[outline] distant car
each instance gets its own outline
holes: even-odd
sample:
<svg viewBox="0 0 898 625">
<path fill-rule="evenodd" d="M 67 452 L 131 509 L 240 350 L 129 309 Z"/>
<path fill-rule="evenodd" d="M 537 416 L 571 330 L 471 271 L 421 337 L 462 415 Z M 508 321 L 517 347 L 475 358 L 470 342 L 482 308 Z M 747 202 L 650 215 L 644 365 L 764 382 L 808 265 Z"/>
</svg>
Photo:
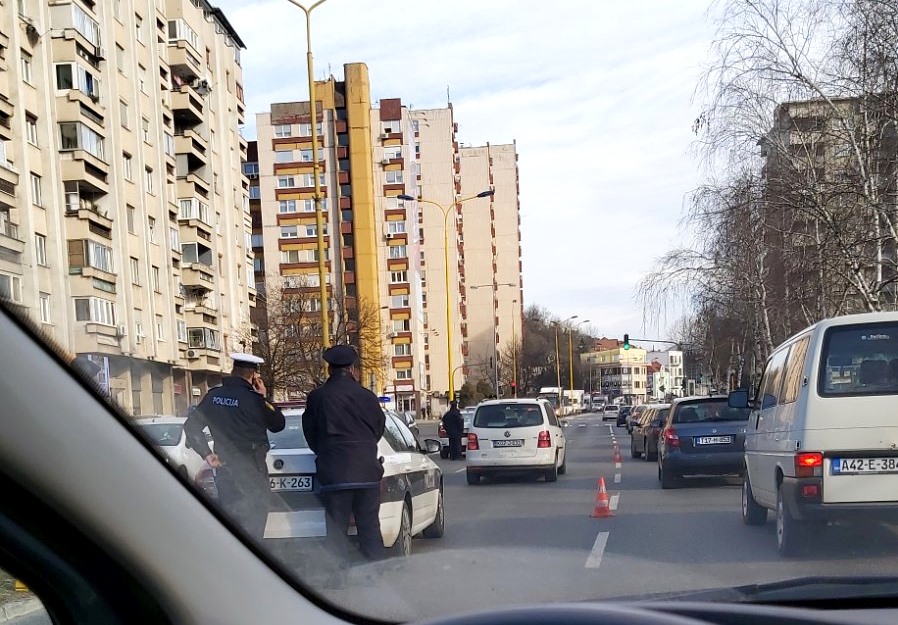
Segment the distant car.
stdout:
<svg viewBox="0 0 898 625">
<path fill-rule="evenodd" d="M 467 434 L 471 425 L 477 406 L 468 406 L 460 410 L 464 421 L 462 440 L 461 438 L 462 451 L 463 455 L 466 451 L 467 439 Z M 449 456 L 449 440 L 441 421 L 438 427 L 438 436 L 441 444 L 440 457 L 446 460 Z"/>
<path fill-rule="evenodd" d="M 666 421 L 671 404 L 653 404 L 647 406 L 641 415 L 631 434 L 631 457 L 636 458 L 644 456 L 647 462 L 657 460 L 659 435 L 662 427 Z"/>
<path fill-rule="evenodd" d="M 619 427 L 626 425 L 627 419 L 631 412 L 632 408 L 631 406 L 620 406 L 619 413 L 616 422 L 616 426 Z"/>
<path fill-rule="evenodd" d="M 663 489 L 674 488 L 681 477 L 699 475 L 743 475 L 745 466 L 744 452 L 746 427 L 749 413 L 748 408 L 731 408 L 728 404 L 728 396 L 694 397 L 674 399 L 660 435 L 658 449 L 658 478 Z"/>
<path fill-rule="evenodd" d="M 381 483 L 382 502 L 380 509 L 380 523 L 384 546 L 394 555 L 406 556 L 411 554 L 412 537 L 421 533 L 430 539 L 443 536 L 445 522 L 442 471 L 426 454 L 438 452 L 437 440 L 425 441 L 427 449 L 423 449 L 405 424 L 403 418 L 390 411 L 386 411 L 386 430 L 378 445 L 378 453 L 383 458 L 384 474 Z M 319 491 L 314 453 L 309 448 L 302 429 L 302 409 L 295 409 L 286 414 L 286 428 L 280 432 L 268 434 L 271 447 L 267 460 L 271 490 L 276 496 L 274 508 L 269 515 L 265 532 L 265 539 L 316 538 L 326 536 L 324 509 L 316 495 Z"/>
<path fill-rule="evenodd" d="M 478 406 L 467 437 L 466 477 L 468 485 L 478 485 L 484 475 L 511 472 L 531 472 L 544 477 L 547 482 L 557 481 L 558 475 L 566 473 L 566 440 L 561 426 L 550 403 L 542 399 L 507 399 L 486 401 Z"/>
<path fill-rule="evenodd" d="M 172 466 L 188 480 L 194 481 L 205 460 L 200 455 L 188 447 L 184 430 L 185 417 L 167 416 L 148 416 L 144 417 L 137 417 L 134 422 L 162 452 Z M 207 434 L 212 448 L 211 437 Z"/>
<path fill-rule="evenodd" d="M 629 415 L 626 420 L 626 425 L 628 433 L 631 434 L 643 411 L 647 408 L 647 404 L 641 404 L 634 407 L 631 411 Z"/>
<path fill-rule="evenodd" d="M 605 421 L 611 419 L 616 420 L 619 414 L 620 407 L 615 404 L 609 404 L 604 407 L 602 414 L 602 420 Z"/>
</svg>

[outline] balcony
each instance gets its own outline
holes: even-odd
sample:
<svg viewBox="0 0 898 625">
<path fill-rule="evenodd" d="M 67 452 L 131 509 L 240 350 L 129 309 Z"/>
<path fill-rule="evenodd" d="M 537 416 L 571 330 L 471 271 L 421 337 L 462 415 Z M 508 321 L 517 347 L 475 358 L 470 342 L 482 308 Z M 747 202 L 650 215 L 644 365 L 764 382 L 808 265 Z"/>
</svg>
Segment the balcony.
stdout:
<svg viewBox="0 0 898 625">
<path fill-rule="evenodd" d="M 181 80 L 188 83 L 200 78 L 203 73 L 202 63 L 193 47 L 184 40 L 178 40 L 169 44 L 167 57 L 168 62 L 173 74 L 177 75 Z"/>
<path fill-rule="evenodd" d="M 201 197 L 208 197 L 211 188 L 209 182 L 198 173 L 192 172 L 185 175 L 178 175 L 177 182 L 177 191 L 179 196 L 186 196 L 197 195 Z"/>
<path fill-rule="evenodd" d="M 8 221 L 2 221 L 0 224 L 0 250 L 4 250 L 5 253 L 0 252 L 0 258 L 11 255 L 15 257 L 15 263 L 20 262 L 21 256 L 24 252 L 26 243 L 19 239 L 19 233 L 18 226 Z"/>
<path fill-rule="evenodd" d="M 19 182 L 19 175 L 16 169 L 8 162 L 0 163 L 0 206 L 4 206 L 15 207 L 16 189 Z"/>
<path fill-rule="evenodd" d="M 211 290 L 215 287 L 214 267 L 198 262 L 189 263 L 183 262 L 181 269 L 181 280 L 184 286 L 207 290 Z"/>
<path fill-rule="evenodd" d="M 182 85 L 180 88 L 172 92 L 172 108 L 175 118 L 176 125 L 185 126 L 194 126 L 200 124 L 204 121 L 204 105 L 202 97 L 189 85 Z"/>
<path fill-rule="evenodd" d="M 178 155 L 186 154 L 193 160 L 199 161 L 202 166 L 206 163 L 207 157 L 208 144 L 205 138 L 192 129 L 185 129 L 180 133 L 175 135 L 175 153 Z"/>
</svg>

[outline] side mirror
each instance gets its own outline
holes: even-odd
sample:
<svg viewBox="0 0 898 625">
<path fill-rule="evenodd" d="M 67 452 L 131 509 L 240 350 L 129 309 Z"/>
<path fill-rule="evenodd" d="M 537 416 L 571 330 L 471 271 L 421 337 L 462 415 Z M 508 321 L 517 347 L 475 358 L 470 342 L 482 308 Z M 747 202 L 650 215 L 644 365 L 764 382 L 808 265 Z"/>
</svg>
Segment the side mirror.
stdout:
<svg viewBox="0 0 898 625">
<path fill-rule="evenodd" d="M 654 428 L 658 428 L 662 427 L 663 423 L 663 419 L 656 419 L 651 422 L 651 426 Z"/>
<path fill-rule="evenodd" d="M 440 441 L 432 438 L 424 439 L 424 449 L 425 453 L 430 454 L 439 453 L 441 450 L 441 445 Z"/>
<path fill-rule="evenodd" d="M 745 409 L 750 407 L 749 395 L 747 390 L 741 389 L 739 390 L 731 391 L 728 396 L 728 405 L 730 408 L 741 409 Z"/>
</svg>

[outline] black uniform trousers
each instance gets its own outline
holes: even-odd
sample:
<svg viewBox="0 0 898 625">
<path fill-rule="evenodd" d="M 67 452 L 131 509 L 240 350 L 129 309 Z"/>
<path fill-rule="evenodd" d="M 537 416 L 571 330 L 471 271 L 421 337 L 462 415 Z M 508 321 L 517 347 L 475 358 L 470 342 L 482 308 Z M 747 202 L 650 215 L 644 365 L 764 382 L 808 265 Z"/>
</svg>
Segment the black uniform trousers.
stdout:
<svg viewBox="0 0 898 625">
<path fill-rule="evenodd" d="M 449 444 L 449 457 L 453 460 L 459 460 L 462 456 L 461 434 L 456 434 L 448 434 Z"/>
<path fill-rule="evenodd" d="M 327 542 L 332 554 L 340 564 L 345 565 L 349 558 L 347 533 L 350 523 L 350 515 L 354 516 L 358 534 L 359 549 L 363 556 L 370 560 L 381 560 L 385 555 L 379 518 L 380 500 L 380 488 L 368 488 L 329 490 L 321 493 L 321 497 L 326 513 Z"/>
<path fill-rule="evenodd" d="M 238 522 L 250 536 L 259 540 L 263 539 L 271 502 L 270 483 L 267 473 L 260 470 L 250 458 L 235 462 L 232 458 L 217 469 L 216 482 L 219 503 L 223 510 Z"/>
</svg>

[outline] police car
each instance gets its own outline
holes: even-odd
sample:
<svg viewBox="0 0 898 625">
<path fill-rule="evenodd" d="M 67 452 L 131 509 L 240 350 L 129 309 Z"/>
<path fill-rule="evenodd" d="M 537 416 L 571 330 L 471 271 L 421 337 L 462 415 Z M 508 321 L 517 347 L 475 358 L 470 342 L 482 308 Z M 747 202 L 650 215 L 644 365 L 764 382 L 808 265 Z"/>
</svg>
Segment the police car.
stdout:
<svg viewBox="0 0 898 625">
<path fill-rule="evenodd" d="M 192 480 L 196 478 L 205 464 L 203 459 L 187 445 L 186 437 L 184 433 L 184 424 L 187 418 L 172 416 L 143 416 L 135 418 L 134 422 L 140 429 L 163 454 L 172 466 L 185 477 Z M 206 438 L 210 438 L 210 447 L 214 447 L 208 433 Z"/>
<path fill-rule="evenodd" d="M 413 537 L 419 535 L 429 538 L 442 538 L 445 524 L 442 474 L 440 468 L 427 454 L 439 452 L 439 442 L 432 439 L 425 442 L 428 450 L 423 450 L 402 419 L 391 412 L 386 412 L 386 431 L 378 446 L 378 452 L 383 459 L 384 473 L 381 483 L 380 522 L 384 545 L 392 555 L 407 556 L 411 554 Z M 302 408 L 283 408 L 287 424 L 283 431 L 269 434 L 271 449 L 267 457 L 271 489 L 275 496 L 274 510 L 269 514 L 264 537 L 269 540 L 326 537 L 325 512 L 316 494 L 320 487 L 316 479 L 315 456 L 305 440 L 301 422 Z M 355 533 L 355 528 L 350 528 L 350 534 Z"/>
</svg>

